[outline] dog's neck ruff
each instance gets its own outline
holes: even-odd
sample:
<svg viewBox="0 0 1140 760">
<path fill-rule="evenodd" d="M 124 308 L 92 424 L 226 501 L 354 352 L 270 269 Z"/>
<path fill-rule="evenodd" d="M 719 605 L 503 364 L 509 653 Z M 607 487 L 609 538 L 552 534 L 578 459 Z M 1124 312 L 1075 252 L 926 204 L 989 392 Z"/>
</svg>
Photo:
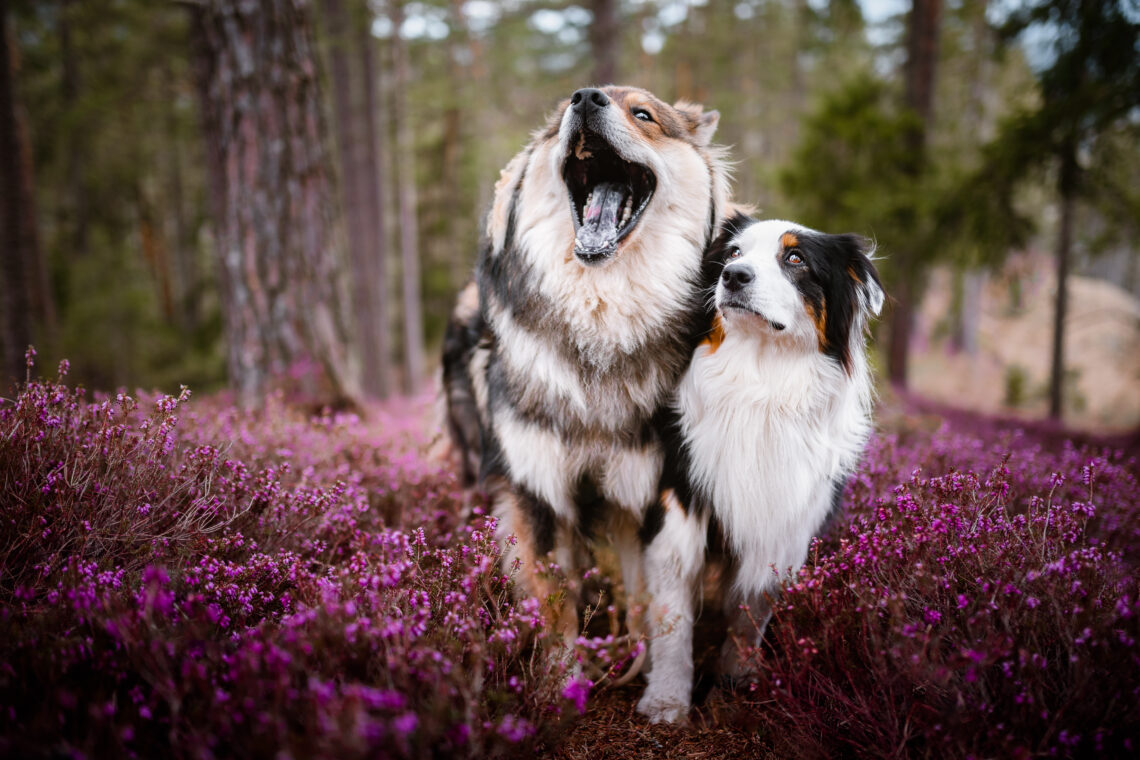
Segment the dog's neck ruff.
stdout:
<svg viewBox="0 0 1140 760">
<path fill-rule="evenodd" d="M 804 514 L 804 509 L 827 512 L 829 489 L 855 467 L 869 433 L 872 386 L 860 336 L 853 371 L 849 374 L 827 356 L 730 329 L 720 344 L 699 347 L 678 388 L 675 404 L 681 421 L 682 438 L 691 458 L 690 475 L 700 502 L 709 506 L 722 525 L 730 548 L 741 564 L 740 584 L 755 589 L 776 581 L 768 562 L 781 571 L 800 565 L 810 534 L 790 540 L 800 524 L 814 531 L 826 514 Z M 750 567 L 752 557 L 767 557 L 764 566 Z"/>
</svg>

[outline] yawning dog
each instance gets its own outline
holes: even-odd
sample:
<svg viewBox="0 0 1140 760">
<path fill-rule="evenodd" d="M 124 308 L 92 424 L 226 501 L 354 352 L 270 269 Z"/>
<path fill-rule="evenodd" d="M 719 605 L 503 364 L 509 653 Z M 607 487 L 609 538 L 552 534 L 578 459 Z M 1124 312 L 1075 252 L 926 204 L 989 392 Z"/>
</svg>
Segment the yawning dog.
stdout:
<svg viewBox="0 0 1140 760">
<path fill-rule="evenodd" d="M 548 555 L 572 577 L 584 554 L 584 540 L 601 535 L 612 540 L 619 551 L 627 592 L 636 595 L 641 588 L 639 526 L 656 495 L 664 454 L 652 421 L 691 357 L 692 336 L 698 335 L 703 254 L 721 222 L 729 185 L 720 149 L 709 146 L 719 115 L 683 101 L 671 106 L 641 88 L 609 87 L 576 90 L 501 174 L 487 221 L 474 282 L 460 297 L 445 336 L 443 367 L 448 429 L 466 482 L 480 481 L 492 495 L 506 562 L 521 561 L 521 591 L 551 601 L 555 588 L 535 563 Z M 572 593 L 553 612 L 556 629 L 572 642 L 578 626 Z"/>
<path fill-rule="evenodd" d="M 736 641 L 757 645 L 771 612 L 766 597 L 776 591 L 784 574 L 798 569 L 860 456 L 871 429 L 872 384 L 863 344 L 868 316 L 879 312 L 884 298 L 878 275 L 859 236 L 824 234 L 786 221 L 759 221 L 736 215 L 727 222 L 710 256 L 725 263 L 715 288 L 715 311 L 706 340 L 700 343 L 678 387 L 664 434 L 671 435 L 659 501 L 648 511 L 643 529 L 651 636 L 649 684 L 637 708 L 654 722 L 674 722 L 687 716 L 692 691 L 694 601 L 709 550 L 723 554 L 727 565 L 725 599 L 730 634 L 722 649 L 721 669 L 729 677 L 743 674 Z"/>
</svg>

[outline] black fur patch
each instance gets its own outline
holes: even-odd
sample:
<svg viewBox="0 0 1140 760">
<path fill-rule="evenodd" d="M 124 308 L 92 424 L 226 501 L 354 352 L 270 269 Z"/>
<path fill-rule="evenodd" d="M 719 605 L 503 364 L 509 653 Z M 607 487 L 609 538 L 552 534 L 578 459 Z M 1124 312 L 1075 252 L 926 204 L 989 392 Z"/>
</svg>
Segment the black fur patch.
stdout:
<svg viewBox="0 0 1140 760">
<path fill-rule="evenodd" d="M 556 516 L 552 507 L 544 500 L 523 487 L 516 487 L 518 503 L 528 524 L 534 542 L 533 546 L 536 556 L 542 556 L 552 551 L 555 544 Z"/>
<path fill-rule="evenodd" d="M 603 519 L 607 505 L 593 478 L 584 472 L 579 478 L 575 487 L 574 496 L 579 530 L 585 538 L 595 538 L 597 528 Z"/>
<path fill-rule="evenodd" d="M 706 308 L 705 313 L 710 325 L 714 309 L 712 297 L 721 273 L 727 261 L 732 241 L 758 220 L 738 212 L 723 221 L 716 237 L 707 247 L 703 258 L 702 275 L 702 285 Z"/>
<path fill-rule="evenodd" d="M 442 364 L 443 382 L 447 403 L 447 426 L 452 441 L 460 450 L 462 462 L 460 476 L 461 484 L 466 488 L 475 484 L 478 473 L 478 464 L 482 459 L 482 426 L 468 367 L 474 350 L 482 339 L 489 336 L 481 313 L 477 311 L 465 321 L 453 314 L 446 327 L 443 341 Z"/>
<path fill-rule="evenodd" d="M 796 287 L 804 301 L 815 313 L 823 315 L 824 326 L 821 351 L 839 363 L 847 373 L 851 371 L 850 337 L 855 326 L 861 299 L 866 297 L 866 283 L 873 282 L 881 288 L 878 273 L 865 254 L 866 240 L 852 233 L 836 235 L 796 230 L 794 234 L 798 241 L 795 248 L 807 265 L 794 266 L 788 263 L 787 258 L 791 250 L 781 251 L 779 261 L 786 276 Z"/>
<path fill-rule="evenodd" d="M 651 503 L 646 511 L 639 529 L 639 538 L 643 546 L 647 546 L 658 534 L 662 528 L 664 523 L 665 510 L 660 501 L 660 499 Z"/>
</svg>

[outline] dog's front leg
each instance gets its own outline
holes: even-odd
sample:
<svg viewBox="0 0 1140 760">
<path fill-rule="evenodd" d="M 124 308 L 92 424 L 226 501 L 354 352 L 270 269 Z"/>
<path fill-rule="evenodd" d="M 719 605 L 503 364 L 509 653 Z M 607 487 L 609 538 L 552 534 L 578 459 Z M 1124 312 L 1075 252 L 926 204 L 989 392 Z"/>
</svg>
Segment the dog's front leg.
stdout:
<svg viewBox="0 0 1140 760">
<path fill-rule="evenodd" d="M 636 708 L 653 723 L 687 721 L 693 681 L 693 650 L 694 602 L 705 559 L 707 518 L 686 511 L 670 491 L 662 496 L 664 516 L 660 530 L 647 544 L 645 552 L 646 585 L 650 595 L 649 620 L 651 638 L 648 686 Z"/>
<path fill-rule="evenodd" d="M 521 598 L 531 596 L 539 600 L 550 629 L 558 638 L 552 649 L 554 657 L 568 660 L 578 635 L 578 584 L 576 580 L 577 563 L 574 556 L 575 542 L 574 531 L 556 516 L 552 508 L 545 501 L 519 486 L 503 482 L 499 483 L 494 505 L 494 514 L 497 520 L 496 536 L 504 550 L 503 558 L 505 569 L 512 571 L 517 562 L 517 570 L 514 575 L 516 594 Z M 550 568 L 551 561 L 562 569 L 558 573 Z"/>
<path fill-rule="evenodd" d="M 728 622 L 726 639 L 721 648 L 718 665 L 719 674 L 734 682 L 747 678 L 755 669 L 753 650 L 758 648 L 772 614 L 772 609 L 769 594 L 778 593 L 778 588 L 771 591 L 756 591 L 741 595 L 734 593 L 727 594 L 725 601 L 725 617 Z"/>
</svg>

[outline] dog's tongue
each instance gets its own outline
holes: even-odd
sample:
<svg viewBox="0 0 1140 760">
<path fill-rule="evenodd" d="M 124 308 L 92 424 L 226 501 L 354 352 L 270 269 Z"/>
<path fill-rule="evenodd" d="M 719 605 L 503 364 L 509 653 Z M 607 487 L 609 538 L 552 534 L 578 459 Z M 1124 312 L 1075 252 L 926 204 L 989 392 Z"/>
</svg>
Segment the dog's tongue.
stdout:
<svg viewBox="0 0 1140 760">
<path fill-rule="evenodd" d="M 577 247 L 585 251 L 594 251 L 610 249 L 616 244 L 623 214 L 623 205 L 630 194 L 629 186 L 624 183 L 602 182 L 595 186 L 583 211 L 582 222 L 577 234 Z"/>
</svg>

